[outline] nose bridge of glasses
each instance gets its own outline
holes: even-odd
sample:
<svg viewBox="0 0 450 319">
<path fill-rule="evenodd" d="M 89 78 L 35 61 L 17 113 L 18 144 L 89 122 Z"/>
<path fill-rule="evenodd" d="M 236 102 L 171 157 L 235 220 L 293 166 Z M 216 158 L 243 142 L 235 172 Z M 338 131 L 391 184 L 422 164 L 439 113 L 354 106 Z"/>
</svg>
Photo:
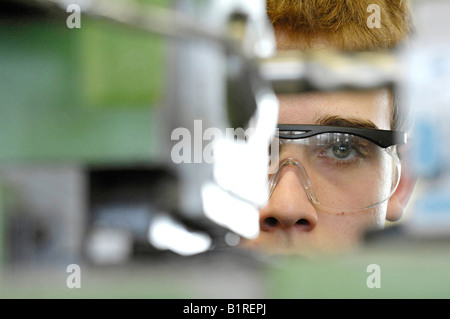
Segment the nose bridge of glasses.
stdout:
<svg viewBox="0 0 450 319">
<path fill-rule="evenodd" d="M 271 176 L 269 184 L 270 186 L 269 196 L 271 196 L 277 185 L 282 177 L 285 168 L 290 167 L 294 168 L 297 173 L 298 179 L 299 184 L 301 185 L 305 192 L 307 196 L 310 200 L 315 201 L 315 197 L 308 174 L 305 168 L 301 162 L 295 158 L 286 158 L 280 162 L 277 172 Z"/>
<path fill-rule="evenodd" d="M 278 170 L 283 166 L 290 165 L 296 166 L 303 175 L 307 176 L 307 171 L 310 175 L 312 170 L 314 166 L 311 162 L 311 150 L 315 144 L 315 141 L 311 141 L 311 138 L 299 139 L 284 139 L 280 138 L 278 143 L 279 147 L 276 151 L 271 154 L 271 168 L 270 173 L 274 173 Z"/>
</svg>

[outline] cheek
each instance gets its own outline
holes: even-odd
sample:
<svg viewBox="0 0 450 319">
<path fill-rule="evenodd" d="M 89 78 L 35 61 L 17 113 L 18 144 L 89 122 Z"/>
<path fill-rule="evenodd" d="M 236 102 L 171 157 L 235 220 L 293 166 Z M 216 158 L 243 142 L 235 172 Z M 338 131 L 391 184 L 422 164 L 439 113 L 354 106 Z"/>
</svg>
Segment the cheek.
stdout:
<svg viewBox="0 0 450 319">
<path fill-rule="evenodd" d="M 351 241 L 355 240 L 357 241 L 361 240 L 366 232 L 372 230 L 378 230 L 384 228 L 386 213 L 386 205 L 383 204 L 379 206 L 368 210 L 357 212 L 351 212 L 349 213 L 343 212 L 335 214 L 329 214 L 325 213 L 319 215 L 319 221 L 318 223 L 325 232 L 329 234 L 334 234 L 334 236 L 328 235 L 328 238 L 338 241 Z"/>
</svg>

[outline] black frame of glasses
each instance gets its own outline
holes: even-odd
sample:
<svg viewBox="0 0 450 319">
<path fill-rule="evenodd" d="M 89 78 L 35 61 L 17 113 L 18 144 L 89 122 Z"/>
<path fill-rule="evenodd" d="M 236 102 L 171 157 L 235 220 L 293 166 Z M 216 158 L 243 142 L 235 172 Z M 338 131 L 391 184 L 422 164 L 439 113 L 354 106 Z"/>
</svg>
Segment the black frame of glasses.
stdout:
<svg viewBox="0 0 450 319">
<path fill-rule="evenodd" d="M 386 148 L 394 145 L 407 143 L 407 134 L 403 132 L 387 130 L 374 129 L 349 127 L 314 125 L 290 124 L 279 124 L 277 134 L 279 138 L 290 139 L 302 139 L 324 133 L 339 133 L 350 134 L 364 138 L 371 141 L 382 148 Z M 279 133 L 284 131 L 297 132 L 304 132 L 300 134 L 293 134 Z"/>
</svg>

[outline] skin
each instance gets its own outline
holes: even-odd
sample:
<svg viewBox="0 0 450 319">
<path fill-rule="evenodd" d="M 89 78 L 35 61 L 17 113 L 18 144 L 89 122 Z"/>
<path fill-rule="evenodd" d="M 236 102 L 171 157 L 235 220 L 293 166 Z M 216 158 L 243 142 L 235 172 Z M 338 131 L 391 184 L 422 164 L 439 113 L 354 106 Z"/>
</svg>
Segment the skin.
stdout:
<svg viewBox="0 0 450 319">
<path fill-rule="evenodd" d="M 360 212 L 348 212 L 330 213 L 316 206 L 309 201 L 301 184 L 298 170 L 293 167 L 287 167 L 283 169 L 281 177 L 267 205 L 260 210 L 260 234 L 255 240 L 245 240 L 241 242 L 242 247 L 253 249 L 270 254 L 292 254 L 312 257 L 352 251 L 361 244 L 364 234 L 370 229 L 383 229 L 386 220 L 393 221 L 400 219 L 410 197 L 416 180 L 408 175 L 407 170 L 403 168 L 400 183 L 395 193 L 389 200 L 374 208 Z M 280 104 L 278 124 L 318 124 L 319 119 L 335 116 L 346 120 L 368 122 L 380 129 L 391 129 L 392 109 L 392 102 L 386 89 L 359 92 L 349 91 L 341 92 L 319 92 L 278 96 Z M 301 44 L 292 45 L 283 34 L 282 30 L 275 30 L 279 49 L 302 49 Z M 322 50 L 328 47 L 323 39 L 318 39 L 314 41 L 316 50 Z M 285 159 L 290 154 L 282 154 Z"/>
<path fill-rule="evenodd" d="M 298 170 L 293 167 L 287 167 L 283 169 L 281 177 L 268 203 L 260 212 L 260 236 L 255 240 L 245 242 L 243 246 L 256 248 L 268 253 L 273 253 L 311 255 L 335 252 L 352 249 L 360 242 L 363 235 L 369 228 L 382 228 L 386 219 L 387 203 L 367 211 L 346 213 L 347 212 L 331 213 L 317 207 L 309 201 L 301 184 Z M 363 92 L 342 92 L 314 93 L 279 96 L 280 107 L 278 124 L 319 124 L 316 120 L 334 116 L 353 121 L 371 122 L 381 129 L 390 129 L 391 105 L 388 93 L 384 90 Z M 292 156 L 289 151 L 282 153 L 283 158 Z"/>
</svg>

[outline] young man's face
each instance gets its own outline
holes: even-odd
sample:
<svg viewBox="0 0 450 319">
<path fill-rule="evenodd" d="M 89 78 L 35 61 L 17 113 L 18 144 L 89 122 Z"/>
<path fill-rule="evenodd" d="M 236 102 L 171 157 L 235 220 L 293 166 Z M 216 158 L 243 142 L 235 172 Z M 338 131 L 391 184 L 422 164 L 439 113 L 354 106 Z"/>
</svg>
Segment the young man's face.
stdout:
<svg viewBox="0 0 450 319">
<path fill-rule="evenodd" d="M 311 256 L 352 250 L 360 244 L 365 233 L 370 230 L 383 228 L 386 220 L 395 221 L 401 218 L 415 185 L 415 178 L 408 173 L 407 167 L 402 167 L 400 181 L 392 197 L 371 208 L 362 210 L 341 209 L 333 212 L 313 203 L 308 197 L 304 181 L 304 174 L 296 167 L 289 165 L 279 170 L 278 180 L 267 205 L 260 210 L 260 235 L 255 240 L 244 240 L 241 246 L 275 254 L 295 254 Z M 304 93 L 278 96 L 280 106 L 278 124 L 315 124 L 336 126 L 336 120 L 350 125 L 372 129 L 391 130 L 393 111 L 391 94 L 386 88 L 366 91 L 343 91 Z M 352 185 L 343 191 L 342 188 L 334 188 L 338 183 L 333 184 L 332 173 L 322 175 L 319 182 L 312 185 L 315 193 L 325 194 L 329 203 L 341 203 L 346 201 L 353 204 L 366 199 L 377 198 L 382 191 L 373 182 L 375 176 L 387 183 L 395 179 L 392 165 L 375 165 L 376 169 L 361 171 L 359 175 L 354 175 L 340 185 Z M 278 50 L 301 50 L 307 47 L 300 41 L 292 41 L 286 35 L 283 29 L 275 28 Z M 308 49 L 319 50 L 328 50 L 330 47 L 327 40 L 320 37 L 310 42 Z M 284 150 L 280 149 L 280 161 L 287 158 L 300 156 L 289 147 Z M 314 172 L 307 172 L 308 168 L 303 164 L 307 175 Z M 295 158 L 301 163 L 305 158 Z"/>
<path fill-rule="evenodd" d="M 386 219 L 387 201 L 369 210 L 346 212 L 330 212 L 315 205 L 308 199 L 297 168 L 288 166 L 281 171 L 280 177 L 268 203 L 260 212 L 260 236 L 255 240 L 244 242 L 244 246 L 255 248 L 271 253 L 292 253 L 304 255 L 319 254 L 345 250 L 358 244 L 366 231 L 372 228 L 382 228 Z M 357 123 L 365 123 L 368 127 L 391 130 L 392 102 L 386 89 L 360 92 L 320 92 L 286 95 L 279 95 L 280 106 L 278 124 L 318 124 L 339 119 Z M 369 198 L 376 195 L 379 190 L 366 184 L 359 187 L 353 187 L 355 194 L 347 194 L 351 199 L 357 200 L 365 196 Z M 291 151 L 280 151 L 280 159 L 298 156 Z M 323 178 L 323 182 L 315 187 L 328 188 L 327 180 Z M 392 171 L 387 169 L 384 173 L 388 178 Z M 341 196 L 336 193 L 327 196 Z M 330 198 L 331 202 L 340 198 Z M 349 179 L 349 183 L 355 182 Z"/>
</svg>

